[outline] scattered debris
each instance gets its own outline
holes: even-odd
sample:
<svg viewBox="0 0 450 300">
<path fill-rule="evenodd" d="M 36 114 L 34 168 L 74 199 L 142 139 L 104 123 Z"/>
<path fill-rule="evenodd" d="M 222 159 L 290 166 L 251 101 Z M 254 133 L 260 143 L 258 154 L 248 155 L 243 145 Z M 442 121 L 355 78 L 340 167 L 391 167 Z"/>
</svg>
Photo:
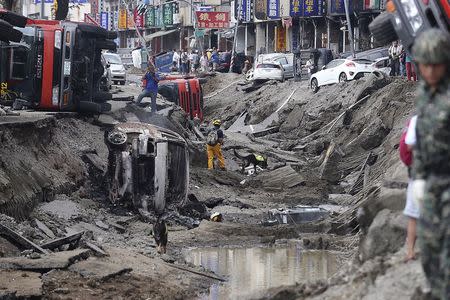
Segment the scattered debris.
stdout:
<svg viewBox="0 0 450 300">
<path fill-rule="evenodd" d="M 40 246 L 43 248 L 52 250 L 64 245 L 69 244 L 77 244 L 84 233 L 84 230 L 80 232 L 74 233 L 69 235 L 65 237 L 59 238 L 43 244 Z"/>
<path fill-rule="evenodd" d="M 55 238 L 53 231 L 52 231 L 42 222 L 37 219 L 33 220 L 35 221 L 37 227 L 50 238 Z"/>
<path fill-rule="evenodd" d="M 69 270 L 78 273 L 83 277 L 94 278 L 98 280 L 106 280 L 132 271 L 132 268 L 128 267 L 124 267 L 113 263 L 107 262 L 103 262 L 96 259 L 90 259 L 81 261 L 74 264 L 69 267 Z"/>
<path fill-rule="evenodd" d="M 12 240 L 12 242 L 17 244 L 25 249 L 32 249 L 40 253 L 44 254 L 48 254 L 49 252 L 42 247 L 34 243 L 28 239 L 24 237 L 19 233 L 15 231 L 4 225 L 0 224 L 0 230 L 1 228 L 0 234 Z"/>
<path fill-rule="evenodd" d="M 268 215 L 269 215 L 268 224 L 297 224 L 310 222 L 317 221 L 329 216 L 330 212 L 320 207 L 306 206 L 297 206 L 293 208 L 281 209 L 283 208 L 269 210 Z"/>
<path fill-rule="evenodd" d="M 218 212 L 213 212 L 215 213 L 212 213 L 210 217 L 210 221 L 215 222 L 222 222 L 223 218 L 222 214 Z"/>
</svg>

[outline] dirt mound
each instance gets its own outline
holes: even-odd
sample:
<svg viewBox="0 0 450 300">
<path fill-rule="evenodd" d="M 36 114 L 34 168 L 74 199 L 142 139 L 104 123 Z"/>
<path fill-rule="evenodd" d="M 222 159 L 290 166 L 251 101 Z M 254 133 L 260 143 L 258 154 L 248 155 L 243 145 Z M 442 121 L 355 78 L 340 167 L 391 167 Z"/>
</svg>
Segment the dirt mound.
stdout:
<svg viewBox="0 0 450 300">
<path fill-rule="evenodd" d="M 70 193 L 82 185 L 85 177 L 86 167 L 81 158 L 84 152 L 95 151 L 106 158 L 106 148 L 103 143 L 103 135 L 98 127 L 77 119 L 58 119 L 54 117 L 47 117 L 35 121 L 8 126 L 4 125 L 0 126 L 2 145 L 0 152 L 0 161 L 1 165 L 0 174 L 0 212 L 21 219 L 25 218 L 39 202 L 52 200 L 55 194 L 64 193 Z"/>
</svg>

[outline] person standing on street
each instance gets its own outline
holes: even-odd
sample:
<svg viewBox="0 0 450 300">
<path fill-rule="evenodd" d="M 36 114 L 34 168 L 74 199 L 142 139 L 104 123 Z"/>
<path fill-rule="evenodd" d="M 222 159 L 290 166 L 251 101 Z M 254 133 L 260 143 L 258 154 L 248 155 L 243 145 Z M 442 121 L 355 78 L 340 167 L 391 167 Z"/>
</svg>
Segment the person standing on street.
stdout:
<svg viewBox="0 0 450 300">
<path fill-rule="evenodd" d="M 217 157 L 220 169 L 226 171 L 224 158 L 222 153 L 221 146 L 223 144 L 224 134 L 220 128 L 221 124 L 221 120 L 213 120 L 213 128 L 209 129 L 207 137 L 207 147 L 208 169 L 211 170 L 214 168 L 214 158 Z"/>
<path fill-rule="evenodd" d="M 173 69 L 177 71 L 179 70 L 179 64 L 180 56 L 178 52 L 177 53 L 176 49 L 173 49 L 173 54 L 172 61 Z"/>
<path fill-rule="evenodd" d="M 414 179 L 413 186 L 414 198 L 420 205 L 420 215 L 418 233 L 419 241 L 421 248 L 421 257 L 423 269 L 431 287 L 432 296 L 427 299 L 450 299 L 450 75 L 450 37 L 448 33 L 438 29 L 431 29 L 422 33 L 415 41 L 412 51 L 413 57 L 418 64 L 418 68 L 422 79 L 418 94 L 416 134 L 417 142 L 414 153 Z"/>
<path fill-rule="evenodd" d="M 389 49 L 389 56 L 391 59 L 391 72 L 390 76 L 397 76 L 401 75 L 400 72 L 400 57 L 403 51 L 402 46 L 398 44 L 398 41 L 394 41 L 390 48 Z"/>
<path fill-rule="evenodd" d="M 180 57 L 181 67 L 181 72 L 183 75 L 187 75 L 189 71 L 188 68 L 188 55 L 186 51 L 183 51 Z"/>
<path fill-rule="evenodd" d="M 406 54 L 405 62 L 406 66 L 406 73 L 407 79 L 408 81 L 412 80 L 413 81 L 417 81 L 417 78 L 415 68 L 410 55 L 408 54 Z"/>
<path fill-rule="evenodd" d="M 213 48 L 213 53 L 212 51 L 211 59 L 213 67 L 213 71 L 216 71 L 218 67 L 219 63 L 219 56 L 217 51 L 216 48 Z"/>
<path fill-rule="evenodd" d="M 146 74 L 142 77 L 142 79 L 145 83 L 145 87 L 143 92 L 139 95 L 136 101 L 137 105 L 140 105 L 143 98 L 148 97 L 152 98 L 151 99 L 151 112 L 156 113 L 157 111 L 156 99 L 158 91 L 158 82 L 163 78 L 156 73 L 155 68 L 153 64 L 149 64 Z"/>
<path fill-rule="evenodd" d="M 202 72 L 206 72 L 205 73 L 209 71 L 209 63 L 208 58 L 206 53 L 205 51 L 200 59 L 200 63 Z"/>
</svg>

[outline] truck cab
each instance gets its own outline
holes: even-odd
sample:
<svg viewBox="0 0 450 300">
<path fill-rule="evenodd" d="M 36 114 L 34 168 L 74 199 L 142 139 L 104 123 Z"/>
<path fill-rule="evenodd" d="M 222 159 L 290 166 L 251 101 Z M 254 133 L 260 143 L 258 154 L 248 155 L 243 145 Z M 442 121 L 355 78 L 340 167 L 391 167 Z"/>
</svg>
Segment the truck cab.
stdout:
<svg viewBox="0 0 450 300">
<path fill-rule="evenodd" d="M 100 92 L 100 82 L 104 69 L 101 59 L 101 49 L 115 49 L 115 43 L 111 40 L 116 36 L 95 25 L 62 21 L 40 20 L 28 20 L 27 25 L 23 28 L 14 27 L 22 33 L 21 42 L 0 42 L 0 65 L 1 99 L 5 101 L 13 101 L 18 100 L 22 105 L 36 109 L 50 111 L 81 111 L 98 113 L 109 111 L 111 107 L 106 101 L 111 99 L 111 94 Z"/>
</svg>

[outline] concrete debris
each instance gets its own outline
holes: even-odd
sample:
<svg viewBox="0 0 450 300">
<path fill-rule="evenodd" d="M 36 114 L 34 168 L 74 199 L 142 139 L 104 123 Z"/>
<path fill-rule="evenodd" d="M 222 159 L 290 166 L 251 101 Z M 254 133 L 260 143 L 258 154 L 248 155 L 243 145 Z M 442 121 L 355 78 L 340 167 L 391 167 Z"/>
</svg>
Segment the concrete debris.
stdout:
<svg viewBox="0 0 450 300">
<path fill-rule="evenodd" d="M 268 189 L 279 190 L 287 188 L 292 188 L 301 185 L 305 183 L 305 179 L 290 166 L 286 166 L 275 170 L 261 174 L 253 180 L 260 182 L 263 187 Z"/>
<path fill-rule="evenodd" d="M 99 257 L 108 256 L 108 253 L 107 253 L 102 249 L 96 245 L 92 243 L 88 242 L 85 242 L 85 247 L 93 251 L 95 255 Z"/>
<path fill-rule="evenodd" d="M 95 221 L 95 225 L 102 229 L 107 230 L 109 230 L 110 226 L 109 228 L 109 225 L 100 220 L 96 220 L 98 221 Z"/>
<path fill-rule="evenodd" d="M 55 238 L 55 235 L 52 230 L 51 230 L 42 222 L 37 219 L 35 219 L 36 226 L 50 238 Z"/>
<path fill-rule="evenodd" d="M 41 253 L 45 254 L 50 253 L 42 247 L 34 243 L 28 239 L 23 236 L 19 233 L 4 225 L 0 224 L 0 235 L 6 236 L 7 237 L 11 239 L 11 241 L 19 245 L 25 249 L 32 249 L 40 253 Z"/>
<path fill-rule="evenodd" d="M 80 214 L 80 210 L 77 204 L 64 197 L 63 196 L 63 200 L 55 200 L 48 203 L 43 204 L 40 208 L 42 211 L 63 219 L 68 220 Z"/>
<path fill-rule="evenodd" d="M 83 277 L 94 278 L 100 280 L 106 280 L 132 271 L 132 268 L 128 267 L 121 266 L 113 263 L 103 262 L 96 259 L 90 259 L 78 262 L 70 266 L 68 270 L 78 273 Z"/>
<path fill-rule="evenodd" d="M 0 258 L 0 269 L 26 270 L 31 271 L 39 272 L 43 273 L 55 269 L 65 269 L 67 268 L 76 261 L 81 259 L 85 259 L 89 257 L 89 250 L 85 249 L 78 249 L 76 250 L 66 251 L 53 253 L 43 256 L 38 259 L 31 259 L 20 257 L 4 258 Z"/>
<path fill-rule="evenodd" d="M 66 237 L 59 238 L 48 242 L 41 245 L 42 248 L 47 249 L 53 250 L 64 245 L 69 244 L 77 244 L 85 232 L 83 231 L 75 233 L 66 236 Z"/>
<path fill-rule="evenodd" d="M 7 270 L 0 270 L 0 299 L 40 299 L 43 293 L 41 275 L 40 273 L 23 271 Z"/>
</svg>

